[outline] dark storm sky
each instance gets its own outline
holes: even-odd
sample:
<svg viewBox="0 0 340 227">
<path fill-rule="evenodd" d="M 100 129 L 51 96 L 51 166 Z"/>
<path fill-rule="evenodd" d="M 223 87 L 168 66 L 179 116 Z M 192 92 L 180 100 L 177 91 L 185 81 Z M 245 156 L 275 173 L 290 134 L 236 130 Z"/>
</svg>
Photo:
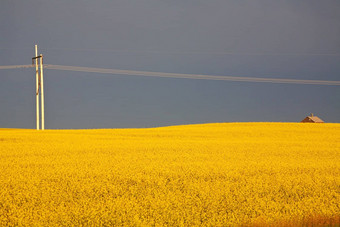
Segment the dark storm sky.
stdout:
<svg viewBox="0 0 340 227">
<path fill-rule="evenodd" d="M 24 0 L 20 1 L 0 0 L 0 65 L 13 65 L 30 64 L 34 53 L 34 44 L 38 44 L 40 53 L 44 54 L 44 63 L 49 64 L 163 72 L 233 76 L 323 80 L 340 80 L 340 0 L 334 0 L 198 0 L 113 0 L 109 1 L 67 0 Z M 239 122 L 258 121 L 297 122 L 312 112 L 328 122 L 340 122 L 340 86 L 332 86 L 259 83 L 156 78 L 50 70 L 45 69 L 45 102 L 46 128 L 105 128 L 128 127 L 150 127 L 170 125 L 215 122 Z M 35 75 L 33 69 L 0 70 L 0 128 L 35 128 Z"/>
</svg>

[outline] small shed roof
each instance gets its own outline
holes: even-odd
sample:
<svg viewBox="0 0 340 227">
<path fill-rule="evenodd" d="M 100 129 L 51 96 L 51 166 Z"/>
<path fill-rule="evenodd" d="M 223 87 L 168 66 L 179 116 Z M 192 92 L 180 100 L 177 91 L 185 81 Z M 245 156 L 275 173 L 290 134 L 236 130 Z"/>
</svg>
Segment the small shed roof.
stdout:
<svg viewBox="0 0 340 227">
<path fill-rule="evenodd" d="M 301 121 L 303 123 L 324 123 L 324 121 L 319 118 L 320 117 L 314 116 L 312 113 L 311 115 L 306 117 L 306 118 Z"/>
</svg>

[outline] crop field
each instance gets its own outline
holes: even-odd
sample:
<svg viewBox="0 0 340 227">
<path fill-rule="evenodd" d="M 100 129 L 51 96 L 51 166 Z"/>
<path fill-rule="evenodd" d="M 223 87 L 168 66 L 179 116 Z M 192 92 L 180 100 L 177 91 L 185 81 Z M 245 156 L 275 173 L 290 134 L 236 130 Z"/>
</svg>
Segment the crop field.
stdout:
<svg viewBox="0 0 340 227">
<path fill-rule="evenodd" d="M 0 226 L 189 226 L 255 226 L 272 225 L 279 226 L 340 225 L 340 124 L 264 123 L 219 123 L 214 124 L 191 125 L 144 129 L 55 130 L 0 129 Z"/>
</svg>

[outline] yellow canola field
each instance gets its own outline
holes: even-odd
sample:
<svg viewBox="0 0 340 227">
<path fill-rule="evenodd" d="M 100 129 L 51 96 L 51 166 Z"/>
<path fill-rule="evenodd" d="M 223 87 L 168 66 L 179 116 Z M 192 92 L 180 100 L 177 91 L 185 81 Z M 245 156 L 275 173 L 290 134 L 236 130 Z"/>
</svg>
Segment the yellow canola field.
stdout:
<svg viewBox="0 0 340 227">
<path fill-rule="evenodd" d="M 198 226 L 281 225 L 328 224 L 339 225 L 340 209 L 340 124 L 264 123 L 220 123 L 211 124 L 179 126 L 145 129 L 54 130 L 41 131 L 18 129 L 0 129 L 0 226 L 122 226 L 143 226 L 147 225 L 168 226 Z"/>
</svg>

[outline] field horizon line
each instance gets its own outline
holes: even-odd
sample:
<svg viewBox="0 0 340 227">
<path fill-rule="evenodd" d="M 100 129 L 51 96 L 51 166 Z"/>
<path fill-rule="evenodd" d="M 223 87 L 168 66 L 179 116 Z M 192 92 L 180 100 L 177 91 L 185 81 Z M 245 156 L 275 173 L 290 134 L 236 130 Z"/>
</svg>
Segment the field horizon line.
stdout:
<svg viewBox="0 0 340 227">
<path fill-rule="evenodd" d="M 332 125 L 340 124 L 340 123 L 336 122 L 320 123 L 311 123 L 291 122 L 210 122 L 208 123 L 203 123 L 181 124 L 167 125 L 161 126 L 141 127 L 127 127 L 107 128 L 57 128 L 45 129 L 45 131 L 58 130 L 58 131 L 65 130 L 63 131 L 70 130 L 109 130 L 140 129 L 151 129 L 164 128 L 173 127 L 198 126 L 203 126 L 222 124 L 240 124 L 238 125 L 247 124 L 289 124 L 310 125 L 314 125 L 312 124 L 321 125 L 329 125 L 334 124 Z M 39 131 L 34 128 L 0 128 L 0 130 L 30 130 Z M 41 131 L 43 130 L 38 130 Z"/>
</svg>

